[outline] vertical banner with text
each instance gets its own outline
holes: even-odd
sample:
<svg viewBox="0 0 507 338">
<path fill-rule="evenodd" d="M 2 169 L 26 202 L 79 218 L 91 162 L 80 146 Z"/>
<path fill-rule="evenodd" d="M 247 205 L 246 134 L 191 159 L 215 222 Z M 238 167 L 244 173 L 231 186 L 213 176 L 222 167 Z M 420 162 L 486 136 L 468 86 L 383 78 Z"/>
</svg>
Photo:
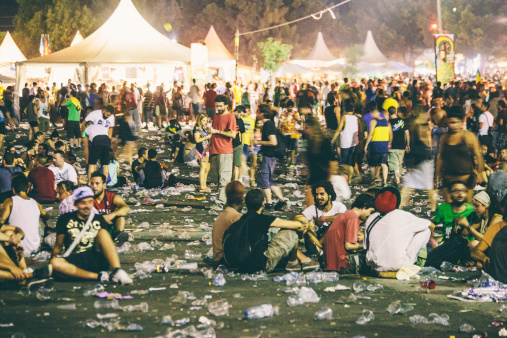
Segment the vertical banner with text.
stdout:
<svg viewBox="0 0 507 338">
<path fill-rule="evenodd" d="M 435 56 L 437 77 L 437 81 L 441 81 L 443 85 L 454 78 L 454 64 L 455 60 L 454 39 L 454 34 L 435 34 Z"/>
</svg>

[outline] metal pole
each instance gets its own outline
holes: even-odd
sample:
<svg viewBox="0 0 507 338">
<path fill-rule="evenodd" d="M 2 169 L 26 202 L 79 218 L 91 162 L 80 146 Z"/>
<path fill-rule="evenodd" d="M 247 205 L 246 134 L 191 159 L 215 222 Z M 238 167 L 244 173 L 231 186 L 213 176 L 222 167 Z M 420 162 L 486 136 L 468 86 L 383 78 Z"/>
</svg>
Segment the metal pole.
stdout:
<svg viewBox="0 0 507 338">
<path fill-rule="evenodd" d="M 437 0 L 437 8 L 438 22 L 439 34 L 442 34 L 443 32 L 442 22 L 441 13 L 441 0 Z"/>
<path fill-rule="evenodd" d="M 238 78 L 238 69 L 239 51 L 239 31 L 237 28 L 235 35 L 235 74 L 235 80 L 237 84 Z"/>
<path fill-rule="evenodd" d="M 438 75 L 437 58 L 438 56 L 437 51 L 436 40 L 437 42 L 437 37 L 434 33 L 434 47 L 433 45 L 435 56 L 435 82 L 438 82 Z"/>
</svg>

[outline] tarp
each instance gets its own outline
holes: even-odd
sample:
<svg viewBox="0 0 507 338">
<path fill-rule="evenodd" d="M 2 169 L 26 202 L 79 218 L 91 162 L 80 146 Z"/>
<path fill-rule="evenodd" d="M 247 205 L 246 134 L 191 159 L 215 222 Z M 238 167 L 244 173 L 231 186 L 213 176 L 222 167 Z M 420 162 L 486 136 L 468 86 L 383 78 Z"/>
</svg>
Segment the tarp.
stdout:
<svg viewBox="0 0 507 338">
<path fill-rule="evenodd" d="M 0 64 L 13 63 L 26 60 L 26 58 L 17 46 L 9 32 L 7 32 L 3 41 L 0 47 Z"/>
<path fill-rule="evenodd" d="M 117 8 L 108 20 L 96 31 L 81 42 L 77 44 L 46 56 L 33 59 L 23 62 L 27 64 L 80 64 L 93 65 L 116 64 L 149 64 L 190 63 L 190 49 L 169 39 L 155 29 L 142 17 L 133 4 L 131 0 L 121 0 Z"/>
<path fill-rule="evenodd" d="M 391 73 L 399 73 L 406 72 L 410 73 L 414 71 L 414 69 L 401 63 L 394 61 L 390 61 L 381 67 L 384 71 L 384 72 Z"/>
<path fill-rule="evenodd" d="M 378 47 L 375 42 L 371 31 L 368 31 L 366 39 L 363 47 L 364 53 L 360 60 L 377 66 L 383 64 L 387 63 L 389 61 L 387 57 L 382 53 Z"/>
<path fill-rule="evenodd" d="M 73 46 L 82 41 L 83 41 L 83 38 L 79 31 L 80 30 L 78 30 L 72 42 L 71 41 L 71 46 Z"/>
</svg>

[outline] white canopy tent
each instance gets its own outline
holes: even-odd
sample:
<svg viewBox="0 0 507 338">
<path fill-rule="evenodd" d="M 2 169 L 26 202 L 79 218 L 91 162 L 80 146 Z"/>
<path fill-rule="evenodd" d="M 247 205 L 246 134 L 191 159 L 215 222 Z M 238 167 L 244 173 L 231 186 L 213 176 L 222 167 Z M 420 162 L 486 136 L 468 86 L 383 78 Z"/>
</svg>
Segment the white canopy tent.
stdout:
<svg viewBox="0 0 507 338">
<path fill-rule="evenodd" d="M 274 76 L 277 77 L 282 77 L 288 75 L 288 76 L 292 75 L 296 75 L 308 73 L 312 72 L 311 69 L 295 64 L 288 63 L 283 65 L 282 65 L 275 74 Z"/>
<path fill-rule="evenodd" d="M 317 39 L 312 50 L 306 59 L 302 60 L 294 60 L 290 62 L 307 68 L 321 68 L 328 67 L 334 64 L 340 63 L 343 61 L 335 57 L 328 48 L 324 40 L 322 33 L 318 32 Z"/>
<path fill-rule="evenodd" d="M 80 32 L 79 30 L 78 30 L 72 42 L 71 41 L 71 46 L 73 46 L 82 41 L 83 41 L 83 37 Z"/>
<path fill-rule="evenodd" d="M 388 62 L 388 58 L 382 53 L 378 47 L 375 42 L 371 31 L 368 31 L 366 39 L 363 48 L 364 54 L 361 56 L 360 61 L 365 62 L 372 64 L 376 66 L 380 66 Z"/>
<path fill-rule="evenodd" d="M 211 68 L 217 68 L 224 73 L 221 73 L 222 77 L 225 81 L 233 81 L 235 78 L 235 69 L 236 63 L 235 59 L 231 53 L 227 49 L 221 40 L 218 36 L 213 26 L 211 26 L 209 31 L 204 41 L 208 49 L 208 66 Z"/>
<path fill-rule="evenodd" d="M 381 67 L 386 73 L 395 73 L 407 72 L 409 73 L 414 71 L 414 68 L 412 68 L 401 63 L 394 61 L 390 61 Z"/>
<path fill-rule="evenodd" d="M 360 61 L 361 61 L 358 65 L 358 69 L 362 69 L 361 74 L 385 73 L 389 74 L 389 73 L 393 74 L 405 72 L 413 72 L 414 69 L 399 62 L 394 61 L 389 59 L 381 52 L 376 43 L 374 39 L 371 31 L 367 31 L 367 36 L 365 42 L 363 46 L 363 50 L 364 54 L 361 56 Z"/>
<path fill-rule="evenodd" d="M 21 88 L 20 84 L 24 82 L 27 67 L 33 67 L 58 68 L 70 76 L 66 78 L 72 78 L 74 73 L 80 83 L 88 84 L 98 79 L 103 66 L 130 68 L 124 72 L 136 75 L 141 65 L 145 70 L 149 66 L 153 67 L 153 75 L 157 78 L 157 71 L 166 75 L 174 71 L 174 67 L 187 66 L 190 61 L 190 49 L 171 40 L 156 30 L 142 17 L 133 4 L 131 0 L 121 0 L 117 8 L 108 20 L 98 29 L 80 43 L 49 55 L 17 63 L 17 88 Z M 173 79 L 169 75 L 165 80 Z"/>
<path fill-rule="evenodd" d="M 9 32 L 7 32 L 0 46 L 0 80 L 5 83 L 14 83 L 15 73 L 15 66 L 14 68 L 15 62 L 27 60 L 16 44 L 13 39 Z"/>
</svg>

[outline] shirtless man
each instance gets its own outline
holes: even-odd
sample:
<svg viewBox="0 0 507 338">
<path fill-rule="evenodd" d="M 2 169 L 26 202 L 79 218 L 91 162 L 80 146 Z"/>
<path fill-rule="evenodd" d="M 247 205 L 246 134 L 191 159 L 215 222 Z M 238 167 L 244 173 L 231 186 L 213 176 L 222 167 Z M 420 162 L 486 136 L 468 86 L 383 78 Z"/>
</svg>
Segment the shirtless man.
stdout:
<svg viewBox="0 0 507 338">
<path fill-rule="evenodd" d="M 433 126 L 432 127 L 432 134 L 434 150 L 434 154 L 435 156 L 439 146 L 439 142 L 441 137 L 447 130 L 446 119 L 447 115 L 446 111 L 442 109 L 444 105 L 443 97 L 435 97 L 433 100 L 433 106 L 430 110 L 431 121 Z"/>
</svg>

